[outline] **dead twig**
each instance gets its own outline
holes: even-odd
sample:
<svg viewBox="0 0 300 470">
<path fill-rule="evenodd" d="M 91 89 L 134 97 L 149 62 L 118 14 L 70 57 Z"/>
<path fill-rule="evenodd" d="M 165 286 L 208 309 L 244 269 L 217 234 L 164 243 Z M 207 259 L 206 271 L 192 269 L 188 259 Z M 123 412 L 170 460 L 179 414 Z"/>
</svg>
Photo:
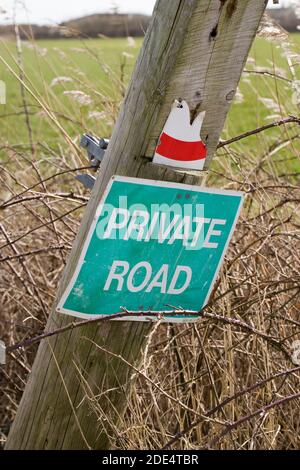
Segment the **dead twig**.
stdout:
<svg viewBox="0 0 300 470">
<path fill-rule="evenodd" d="M 299 125 L 300 125 L 300 119 L 296 117 L 292 116 L 289 117 L 269 124 L 267 124 L 259 127 L 250 131 L 248 131 L 244 133 L 225 141 L 220 141 L 218 148 L 222 148 L 236 142 L 248 137 L 265 131 L 272 128 L 284 125 L 290 123 L 295 123 Z"/>
</svg>

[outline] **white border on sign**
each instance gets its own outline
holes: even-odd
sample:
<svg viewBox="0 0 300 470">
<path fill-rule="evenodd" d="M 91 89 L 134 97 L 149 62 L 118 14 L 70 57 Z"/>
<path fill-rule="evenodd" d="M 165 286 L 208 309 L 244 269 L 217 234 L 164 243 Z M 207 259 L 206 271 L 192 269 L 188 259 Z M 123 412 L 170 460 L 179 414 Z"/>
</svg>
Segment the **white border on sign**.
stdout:
<svg viewBox="0 0 300 470">
<path fill-rule="evenodd" d="M 58 304 L 56 310 L 60 313 L 87 320 L 107 317 L 113 314 L 102 314 L 100 315 L 86 314 L 63 308 L 66 301 L 75 284 L 81 268 L 92 237 L 99 218 L 99 208 L 104 204 L 113 184 L 115 181 L 124 182 L 149 186 L 167 187 L 175 189 L 183 189 L 188 191 L 209 193 L 240 197 L 240 203 L 230 232 L 219 262 L 203 305 L 200 309 L 203 309 L 207 303 L 211 294 L 215 281 L 218 275 L 226 252 L 234 231 L 237 221 L 239 217 L 245 196 L 243 192 L 237 191 L 208 188 L 178 183 L 155 180 L 150 180 L 131 177 L 124 177 L 115 175 L 110 180 L 105 190 L 97 208 L 91 225 L 73 275 Z M 177 317 L 171 316 L 168 318 L 163 318 L 161 322 L 168 323 L 194 323 L 201 317 L 201 313 L 198 317 Z M 113 319 L 115 321 L 127 321 L 154 322 L 159 320 L 155 317 L 147 317 L 147 311 L 144 317 L 136 316 L 138 317 L 131 316 Z M 122 306 L 119 308 L 121 313 Z"/>
</svg>

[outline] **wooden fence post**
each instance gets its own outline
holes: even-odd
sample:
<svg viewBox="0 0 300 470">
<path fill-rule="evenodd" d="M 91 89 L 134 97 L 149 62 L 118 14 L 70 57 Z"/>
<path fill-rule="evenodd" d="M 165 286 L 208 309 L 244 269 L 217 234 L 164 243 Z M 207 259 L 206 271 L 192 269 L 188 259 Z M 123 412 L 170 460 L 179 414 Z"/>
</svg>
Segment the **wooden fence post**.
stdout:
<svg viewBox="0 0 300 470">
<path fill-rule="evenodd" d="M 59 288 L 58 298 L 64 290 L 73 272 L 97 206 L 110 177 L 114 174 L 197 184 L 201 181 L 201 172 L 184 172 L 152 164 L 149 158 L 153 156 L 155 146 L 174 99 L 179 98 L 185 99 L 194 113 L 206 109 L 202 136 L 207 142 L 209 156 L 206 167 L 212 158 L 218 142 L 230 104 L 234 96 L 248 53 L 268 0 L 158 0 L 153 15 L 141 52 L 104 161 L 101 168 Z M 135 364 L 140 360 L 143 345 L 150 328 L 150 324 L 131 322 L 108 322 L 103 324 L 86 326 L 43 341 L 40 345 L 35 362 L 16 417 L 7 441 L 6 449 L 107 449 L 111 446 L 110 435 L 114 436 L 114 425 L 125 406 L 127 386 L 132 370 L 118 359 L 101 352 L 91 345 L 87 338 Z M 56 301 L 48 320 L 47 330 L 55 329 L 71 322 L 71 318 L 56 314 Z M 107 390 L 112 390 L 98 399 L 102 409 L 101 417 L 92 412 L 93 402 L 86 398 Z"/>
</svg>

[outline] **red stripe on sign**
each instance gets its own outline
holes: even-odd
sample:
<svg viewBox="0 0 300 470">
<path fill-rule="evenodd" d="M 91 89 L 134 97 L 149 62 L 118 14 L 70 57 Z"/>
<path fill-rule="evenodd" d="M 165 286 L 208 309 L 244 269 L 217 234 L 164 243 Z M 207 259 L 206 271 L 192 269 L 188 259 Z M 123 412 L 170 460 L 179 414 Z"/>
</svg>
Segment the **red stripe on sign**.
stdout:
<svg viewBox="0 0 300 470">
<path fill-rule="evenodd" d="M 166 158 L 179 161 L 191 161 L 200 160 L 206 158 L 207 152 L 206 146 L 202 141 L 192 142 L 181 141 L 170 136 L 163 132 L 160 138 L 160 143 L 156 149 L 156 153 Z"/>
</svg>

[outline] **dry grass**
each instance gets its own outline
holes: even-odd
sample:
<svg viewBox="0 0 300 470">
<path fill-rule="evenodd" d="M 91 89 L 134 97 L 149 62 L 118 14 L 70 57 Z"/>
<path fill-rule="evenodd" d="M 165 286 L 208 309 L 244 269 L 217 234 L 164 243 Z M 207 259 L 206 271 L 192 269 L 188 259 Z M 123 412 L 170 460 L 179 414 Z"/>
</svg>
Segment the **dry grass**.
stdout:
<svg viewBox="0 0 300 470">
<path fill-rule="evenodd" d="M 256 168 L 250 181 L 229 186 L 245 190 L 249 193 L 246 207 L 236 232 L 235 240 L 231 245 L 217 289 L 206 312 L 217 313 L 227 318 L 246 322 L 268 336 L 268 339 L 246 331 L 238 324 L 226 324 L 220 319 L 205 318 L 192 326 L 160 326 L 150 339 L 147 352 L 143 360 L 143 370 L 154 383 L 160 385 L 164 392 L 160 392 L 147 380 L 140 378 L 131 395 L 119 435 L 119 446 L 127 448 L 135 448 L 137 443 L 143 447 L 156 449 L 164 447 L 177 434 L 177 439 L 171 448 L 184 449 L 196 449 L 210 447 L 224 449 L 299 449 L 300 416 L 299 399 L 266 410 L 267 406 L 279 400 L 299 394 L 299 370 L 275 378 L 277 374 L 294 368 L 292 357 L 292 343 L 300 338 L 299 219 L 297 213 L 300 197 L 300 190 L 285 180 Z M 267 378 L 273 379 L 246 393 L 247 388 Z M 165 396 L 166 391 L 178 400 L 177 405 Z M 184 410 L 179 401 L 188 406 L 192 411 Z M 279 340 L 279 344 L 271 341 L 270 337 Z M 218 439 L 224 429 L 226 433 L 222 438 Z M 227 397 L 233 397 L 227 405 Z M 252 419 L 251 415 L 261 409 Z M 240 396 L 234 396 L 243 391 Z"/>
<path fill-rule="evenodd" d="M 133 369 L 133 385 L 125 413 L 112 431 L 112 444 L 121 449 L 145 448 L 159 449 L 169 445 L 177 449 L 215 448 L 220 449 L 298 449 L 300 442 L 299 374 L 294 342 L 300 340 L 299 213 L 300 192 L 299 187 L 299 121 L 279 126 L 274 129 L 220 148 L 206 184 L 245 191 L 248 196 L 222 271 L 204 317 L 194 326 L 169 326 L 157 324 L 150 336 L 138 371 Z M 41 137 L 38 142 L 32 140 L 30 116 L 26 111 L 26 92 L 23 87 L 23 104 L 29 137 L 27 146 L 11 146 L 9 142 L 2 142 L 4 157 L 0 173 L 2 195 L 0 236 L 1 250 L 0 266 L 1 280 L 0 297 L 1 307 L 0 338 L 10 345 L 42 332 L 69 251 L 79 226 L 80 216 L 89 196 L 74 179 L 74 169 L 88 165 L 87 161 L 40 95 L 38 106 L 58 130 L 59 152 L 54 152 Z M 36 351 L 36 345 L 11 353 L 7 365 L 0 368 L 1 399 L 0 406 L 0 430 L 4 441 L 16 412 Z M 283 85 L 286 98 L 283 103 L 280 88 L 283 79 L 274 77 L 280 73 L 271 66 L 266 74 L 258 70 L 254 89 L 253 81 L 248 83 L 257 100 L 265 98 L 265 93 L 260 94 L 260 85 L 270 90 L 276 119 L 298 114 L 295 63 L 293 58 Z M 96 414 L 101 415 L 100 400 L 92 399 L 90 405 Z M 112 102 L 110 119 L 115 120 L 117 109 Z M 255 330 L 243 326 L 243 321 Z M 271 101 L 263 103 L 270 107 Z"/>
</svg>

